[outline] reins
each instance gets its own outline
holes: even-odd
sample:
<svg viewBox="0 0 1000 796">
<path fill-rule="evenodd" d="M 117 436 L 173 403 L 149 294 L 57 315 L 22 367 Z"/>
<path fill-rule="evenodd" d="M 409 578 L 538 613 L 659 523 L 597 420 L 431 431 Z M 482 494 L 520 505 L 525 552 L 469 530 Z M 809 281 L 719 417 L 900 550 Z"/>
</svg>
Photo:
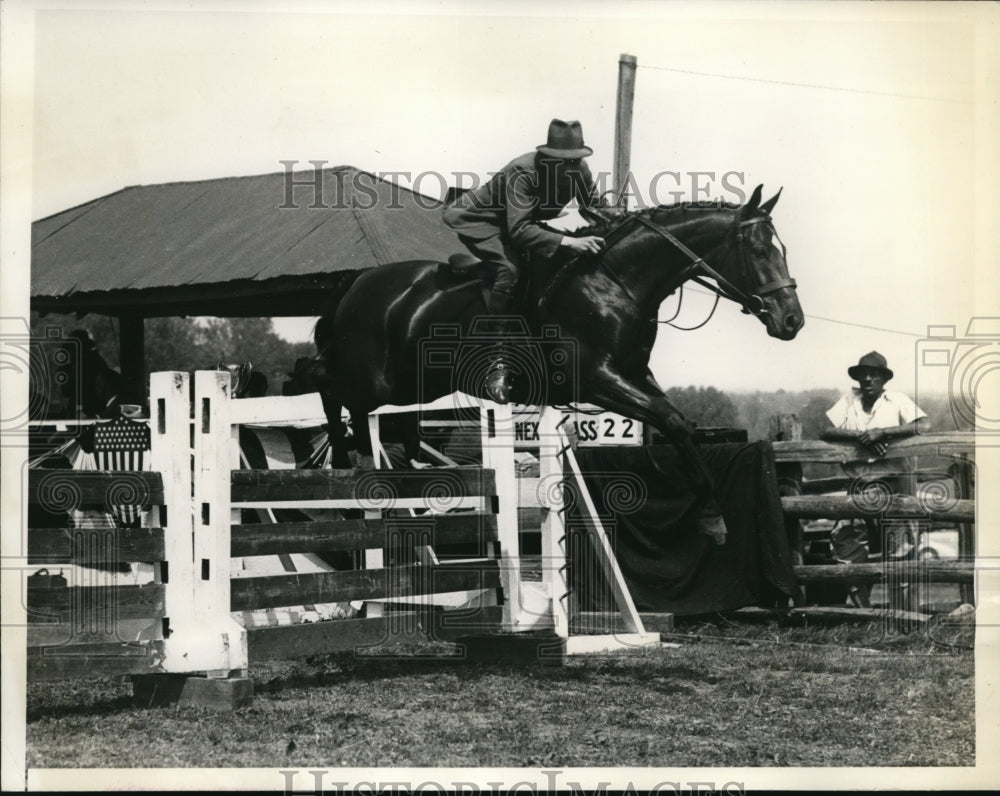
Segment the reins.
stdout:
<svg viewBox="0 0 1000 796">
<path fill-rule="evenodd" d="M 689 265 L 682 271 L 681 276 L 690 279 L 711 290 L 717 295 L 728 299 L 741 305 L 743 313 L 759 315 L 766 313 L 762 297 L 786 287 L 796 288 L 797 284 L 793 278 L 774 280 L 758 287 L 754 293 L 748 295 L 726 279 L 671 233 L 640 216 L 634 216 L 637 221 L 669 242 L 690 260 Z M 750 273 L 746 258 L 743 228 L 750 225 L 763 222 L 770 224 L 770 218 L 766 215 L 738 222 L 736 226 L 737 248 L 742 274 L 749 284 Z M 707 282 L 698 274 L 692 274 L 691 271 L 700 271 L 715 280 L 716 285 Z M 786 254 L 786 250 L 779 238 L 782 248 L 783 259 Z M 777 237 L 777 233 L 771 226 L 772 233 Z"/>
<path fill-rule="evenodd" d="M 625 238 L 624 229 L 633 221 L 642 225 L 666 240 L 690 261 L 678 274 L 679 286 L 682 292 L 684 282 L 691 279 L 714 293 L 716 300 L 707 318 L 702 323 L 692 327 L 679 327 L 672 323 L 679 313 L 680 305 L 674 316 L 667 321 L 658 321 L 682 330 L 693 330 L 703 327 L 716 311 L 719 298 L 725 298 L 740 305 L 743 312 L 759 316 L 766 313 L 762 297 L 787 287 L 797 288 L 795 280 L 789 277 L 772 281 L 756 287 L 755 291 L 749 295 L 728 280 L 670 232 L 658 226 L 639 214 L 629 216 L 605 236 L 606 245 L 598 265 L 621 289 L 630 301 L 638 308 L 642 306 L 629 287 L 615 270 L 607 265 L 603 255 Z M 753 224 L 764 223 L 771 225 L 771 232 L 781 245 L 783 259 L 788 252 L 774 228 L 768 215 L 762 215 L 751 219 L 735 222 L 736 232 L 736 248 L 742 275 L 747 283 L 751 283 L 750 270 L 747 262 L 743 229 Z M 580 258 L 579 254 L 566 263 L 554 276 L 538 304 L 543 308 L 548 302 L 555 288 L 576 265 Z M 705 280 L 705 276 L 715 280 L 715 285 Z"/>
</svg>

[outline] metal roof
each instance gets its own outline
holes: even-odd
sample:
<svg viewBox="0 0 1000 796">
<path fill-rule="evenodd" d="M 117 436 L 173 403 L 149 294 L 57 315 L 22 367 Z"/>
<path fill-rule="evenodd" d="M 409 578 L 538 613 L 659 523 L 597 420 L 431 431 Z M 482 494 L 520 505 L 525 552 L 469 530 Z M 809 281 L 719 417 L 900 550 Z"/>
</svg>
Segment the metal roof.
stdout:
<svg viewBox="0 0 1000 796">
<path fill-rule="evenodd" d="M 463 248 L 454 233 L 442 224 L 439 202 L 355 168 L 346 166 L 321 170 L 130 187 L 33 223 L 31 291 L 34 310 L 119 313 L 138 311 L 145 315 L 201 314 L 214 315 L 316 315 L 334 290 L 342 288 L 358 271 L 393 262 L 424 259 L 442 261 Z"/>
</svg>

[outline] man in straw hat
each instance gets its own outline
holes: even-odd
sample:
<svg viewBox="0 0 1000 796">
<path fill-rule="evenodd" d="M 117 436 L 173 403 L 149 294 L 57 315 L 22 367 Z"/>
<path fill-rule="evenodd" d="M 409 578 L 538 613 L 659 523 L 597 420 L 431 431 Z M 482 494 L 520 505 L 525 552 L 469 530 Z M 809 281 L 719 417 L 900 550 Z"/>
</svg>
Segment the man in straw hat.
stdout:
<svg viewBox="0 0 1000 796">
<path fill-rule="evenodd" d="M 510 311 L 513 293 L 518 280 L 521 259 L 527 255 L 548 258 L 563 250 L 576 254 L 596 254 L 605 242 L 598 236 L 566 236 L 539 223 L 556 218 L 574 198 L 583 207 L 601 206 L 590 170 L 583 159 L 593 153 L 584 143 L 580 122 L 552 119 L 546 143 L 508 163 L 487 182 L 458 196 L 443 212 L 444 222 L 456 232 L 474 257 L 495 267 L 496 276 L 487 308 L 491 315 L 504 315 Z M 499 345 L 486 378 L 485 392 L 493 401 L 506 402 L 509 396 L 509 370 Z M 496 334 L 504 334 L 508 327 L 498 320 L 494 327 Z"/>
<path fill-rule="evenodd" d="M 876 351 L 871 351 L 860 358 L 857 364 L 848 368 L 848 374 L 859 385 L 840 398 L 826 414 L 834 427 L 820 434 L 823 440 L 857 442 L 873 454 L 866 462 L 845 463 L 844 470 L 856 480 L 855 494 L 863 495 L 866 485 L 878 482 L 892 492 L 905 492 L 912 488 L 905 459 L 885 459 L 890 442 L 929 431 L 929 421 L 925 413 L 904 393 L 884 390 L 884 386 L 894 375 L 883 355 Z M 851 520 L 840 521 L 830 534 L 834 557 L 843 563 L 864 563 L 868 558 L 870 541 L 877 552 L 883 549 L 881 537 L 886 528 L 867 518 L 864 522 Z M 907 538 L 915 529 L 905 522 L 902 526 L 894 525 L 892 534 L 886 534 L 885 556 L 896 558 L 905 555 L 916 540 Z M 851 590 L 853 600 L 867 605 L 869 587 Z"/>
</svg>

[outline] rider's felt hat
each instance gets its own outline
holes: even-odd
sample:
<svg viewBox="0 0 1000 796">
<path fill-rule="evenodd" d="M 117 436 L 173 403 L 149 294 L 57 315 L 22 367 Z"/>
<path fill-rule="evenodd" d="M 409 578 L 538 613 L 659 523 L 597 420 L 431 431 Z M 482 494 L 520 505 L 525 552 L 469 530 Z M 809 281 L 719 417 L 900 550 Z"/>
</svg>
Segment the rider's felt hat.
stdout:
<svg viewBox="0 0 1000 796">
<path fill-rule="evenodd" d="M 537 146 L 538 152 L 551 157 L 563 159 L 579 159 L 593 154 L 593 150 L 584 144 L 581 125 L 579 121 L 566 122 L 558 119 L 553 119 L 549 126 L 547 144 Z"/>
<path fill-rule="evenodd" d="M 860 358 L 858 364 L 848 368 L 848 373 L 851 378 L 858 381 L 861 377 L 863 369 L 872 369 L 880 371 L 883 375 L 886 381 L 892 379 L 894 374 L 892 370 L 888 368 L 886 358 L 877 351 L 871 351 Z"/>
</svg>

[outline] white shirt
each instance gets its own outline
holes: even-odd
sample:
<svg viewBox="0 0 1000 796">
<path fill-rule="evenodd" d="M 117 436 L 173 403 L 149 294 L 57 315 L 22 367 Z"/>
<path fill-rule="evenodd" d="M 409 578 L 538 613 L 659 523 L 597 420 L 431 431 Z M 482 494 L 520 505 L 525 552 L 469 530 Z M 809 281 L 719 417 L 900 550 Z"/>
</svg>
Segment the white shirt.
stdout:
<svg viewBox="0 0 1000 796">
<path fill-rule="evenodd" d="M 874 401 L 870 412 L 864 412 L 860 389 L 854 388 L 851 392 L 841 397 L 838 401 L 826 414 L 836 429 L 862 431 L 870 429 L 895 427 L 908 424 L 927 415 L 908 396 L 901 392 L 885 391 Z"/>
</svg>

